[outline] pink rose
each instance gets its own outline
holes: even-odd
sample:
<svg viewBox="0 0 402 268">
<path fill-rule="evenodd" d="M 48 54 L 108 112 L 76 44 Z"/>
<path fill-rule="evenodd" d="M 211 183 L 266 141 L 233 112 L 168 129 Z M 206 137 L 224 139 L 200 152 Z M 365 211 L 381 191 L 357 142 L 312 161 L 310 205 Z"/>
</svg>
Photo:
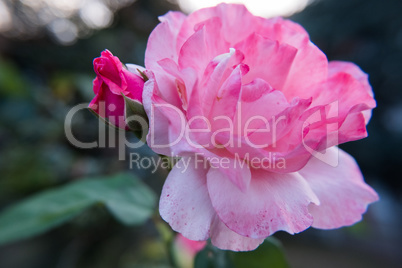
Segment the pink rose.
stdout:
<svg viewBox="0 0 402 268">
<path fill-rule="evenodd" d="M 360 220 L 368 205 L 378 199 L 376 192 L 365 183 L 358 166 L 352 157 L 335 146 L 342 143 L 367 137 L 366 127 L 376 103 L 366 75 L 355 64 L 344 62 L 329 62 L 324 54 L 310 41 L 307 33 L 300 25 L 281 18 L 266 19 L 251 15 L 244 6 L 222 4 L 215 7 L 203 9 L 186 16 L 178 12 L 170 12 L 160 18 L 161 22 L 150 35 L 145 56 L 148 80 L 145 84 L 143 96 L 144 107 L 150 120 L 150 131 L 147 138 L 149 146 L 157 153 L 182 157 L 165 181 L 160 201 L 160 214 L 175 230 L 192 240 L 204 240 L 211 238 L 212 243 L 219 248 L 240 251 L 253 250 L 268 236 L 280 230 L 295 234 L 310 227 L 330 229 L 353 224 Z"/>
<path fill-rule="evenodd" d="M 96 95 L 89 105 L 89 108 L 102 118 L 106 120 L 113 125 L 123 129 L 128 129 L 125 120 L 125 104 L 123 94 L 128 98 L 142 103 L 142 96 L 144 81 L 137 69 L 141 71 L 145 69 L 142 67 L 130 64 L 127 65 L 128 70 L 124 67 L 120 60 L 109 51 L 106 50 L 101 53 L 101 57 L 95 58 L 93 62 L 95 72 L 97 76 L 93 82 L 93 90 Z"/>
</svg>

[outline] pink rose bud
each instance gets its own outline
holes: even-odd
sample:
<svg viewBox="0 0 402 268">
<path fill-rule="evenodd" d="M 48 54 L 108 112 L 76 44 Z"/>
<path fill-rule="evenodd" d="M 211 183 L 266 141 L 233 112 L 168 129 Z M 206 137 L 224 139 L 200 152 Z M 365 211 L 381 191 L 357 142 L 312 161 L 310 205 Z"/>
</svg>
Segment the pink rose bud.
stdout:
<svg viewBox="0 0 402 268">
<path fill-rule="evenodd" d="M 95 58 L 93 62 L 95 72 L 97 76 L 93 82 L 93 90 L 96 95 L 89 105 L 89 108 L 100 117 L 116 127 L 129 130 L 125 120 L 125 102 L 124 95 L 128 100 L 132 100 L 142 105 L 142 95 L 144 84 L 144 80 L 139 71 L 144 69 L 141 66 L 129 65 L 129 70 L 125 68 L 118 58 L 109 51 L 106 50 L 101 53 L 101 57 Z"/>
<path fill-rule="evenodd" d="M 177 234 L 176 238 L 175 236 L 174 247 L 176 260 L 178 263 L 179 267 L 188 268 L 189 268 L 193 267 L 194 259 L 197 253 L 203 249 L 206 245 L 206 241 L 195 241 L 188 239 L 182 235 L 181 234 Z"/>
<path fill-rule="evenodd" d="M 149 38 L 145 55 L 148 81 L 143 94 L 144 104 L 151 126 L 147 138 L 149 146 L 157 153 L 181 157 L 168 176 L 162 191 L 159 207 L 161 216 L 173 229 L 189 239 L 197 241 L 211 239 L 211 243 L 219 248 L 240 251 L 254 250 L 267 237 L 280 230 L 295 234 L 308 228 L 331 229 L 351 225 L 361 220 L 369 204 L 378 200 L 378 194 L 364 181 L 361 171 L 352 156 L 339 149 L 336 145 L 367 137 L 366 126 L 376 105 L 367 75 L 353 63 L 328 60 L 324 53 L 310 41 L 308 33 L 299 24 L 280 18 L 266 19 L 252 15 L 243 5 L 221 4 L 215 7 L 201 9 L 187 16 L 179 12 L 170 12 L 160 18 L 161 23 L 154 29 Z"/>
</svg>

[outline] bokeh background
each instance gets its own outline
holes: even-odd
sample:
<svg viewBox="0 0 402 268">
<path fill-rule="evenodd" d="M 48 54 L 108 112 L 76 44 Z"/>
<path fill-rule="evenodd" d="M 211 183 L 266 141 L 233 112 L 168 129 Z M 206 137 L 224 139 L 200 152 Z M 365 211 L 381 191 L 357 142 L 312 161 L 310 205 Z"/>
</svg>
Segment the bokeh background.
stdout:
<svg viewBox="0 0 402 268">
<path fill-rule="evenodd" d="M 66 114 L 73 106 L 90 101 L 93 96 L 92 88 L 93 70 L 91 61 L 107 48 L 124 62 L 143 65 L 144 53 L 148 36 L 158 22 L 157 17 L 171 10 L 182 10 L 186 12 L 215 1 L 157 0 L 0 0 L 0 211 L 24 198 L 40 191 L 78 180 L 82 177 L 109 174 L 129 170 L 129 161 L 118 161 L 118 151 L 112 148 L 80 149 L 69 144 L 64 133 L 64 122 Z M 289 16 L 307 29 L 313 42 L 326 53 L 329 60 L 353 61 L 368 73 L 378 105 L 368 126 L 369 138 L 340 146 L 356 158 L 368 183 L 380 193 L 381 201 L 370 206 L 363 221 L 351 227 L 329 231 L 309 230 L 294 236 L 280 232 L 275 235 L 283 243 L 288 261 L 294 268 L 335 267 L 401 267 L 402 261 L 402 121 L 402 0 L 318 0 L 314 1 L 290 0 L 278 5 L 277 1 L 245 1 L 253 12 L 262 16 L 282 15 Z M 165 253 L 155 244 L 159 237 L 151 224 L 133 228 L 122 226 L 102 209 L 92 208 L 71 222 L 40 236 L 0 246 L 0 268 L 73 267 L 140 267 L 143 259 L 152 260 L 155 266 L 143 267 L 163 267 Z M 98 137 L 99 122 L 89 111 L 81 111 L 73 118 L 73 133 L 80 141 L 95 141 Z M 159 193 L 167 172 L 162 170 L 153 176 L 146 171 L 130 169 Z M 142 148 L 141 153 L 151 155 L 151 151 Z"/>
</svg>

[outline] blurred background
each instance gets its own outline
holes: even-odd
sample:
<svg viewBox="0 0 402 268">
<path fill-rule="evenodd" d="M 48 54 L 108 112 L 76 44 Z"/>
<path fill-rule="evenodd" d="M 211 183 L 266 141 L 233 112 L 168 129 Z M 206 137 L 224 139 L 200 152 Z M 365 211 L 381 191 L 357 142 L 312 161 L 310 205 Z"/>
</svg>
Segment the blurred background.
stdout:
<svg viewBox="0 0 402 268">
<path fill-rule="evenodd" d="M 215 4 L 219 1 L 151 0 L 0 0 L 0 210 L 40 191 L 68 183 L 84 176 L 102 175 L 129 170 L 129 161 L 118 161 L 118 150 L 103 148 L 81 150 L 71 145 L 64 135 L 64 118 L 72 106 L 92 100 L 92 80 L 95 76 L 92 67 L 92 60 L 107 48 L 124 62 L 142 65 L 148 36 L 158 22 L 157 17 L 171 10 L 181 10 L 187 13 L 204 6 Z M 340 146 L 356 158 L 368 183 L 379 193 L 381 200 L 370 206 L 363 221 L 351 227 L 329 231 L 309 230 L 294 236 L 280 232 L 275 235 L 284 245 L 286 256 L 292 267 L 402 267 L 402 178 L 400 170 L 402 166 L 402 52 L 402 0 L 321 0 L 243 1 L 254 14 L 267 17 L 279 15 L 289 17 L 306 28 L 315 44 L 332 60 L 353 61 L 369 74 L 377 102 L 368 130 L 369 138 Z M 73 267 L 154 267 L 140 265 L 145 257 L 156 265 L 164 262 L 165 254 L 153 241 L 158 241 L 157 232 L 149 224 L 139 227 L 124 227 L 101 209 L 95 208 L 87 211 L 70 222 L 40 236 L 0 246 L 0 268 Z M 99 121 L 86 110 L 77 113 L 73 121 L 73 133 L 80 141 L 95 141 L 98 136 Z M 154 177 L 142 170 L 132 170 L 158 193 L 167 173 L 161 170 Z M 153 154 L 149 150 L 141 149 L 143 154 Z"/>
</svg>

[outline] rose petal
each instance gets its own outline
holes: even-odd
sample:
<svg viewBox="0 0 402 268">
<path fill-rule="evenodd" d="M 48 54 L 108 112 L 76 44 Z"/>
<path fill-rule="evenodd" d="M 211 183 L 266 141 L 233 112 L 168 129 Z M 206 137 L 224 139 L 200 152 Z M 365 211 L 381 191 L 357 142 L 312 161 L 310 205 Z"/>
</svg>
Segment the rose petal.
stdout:
<svg viewBox="0 0 402 268">
<path fill-rule="evenodd" d="M 327 81 L 315 86 L 320 92 L 319 96 L 313 99 L 312 108 L 316 110 L 319 108 L 320 113 L 311 114 L 303 119 L 309 126 L 309 131 L 305 136 L 304 141 L 309 141 L 327 139 L 326 145 L 322 149 L 350 141 L 363 138 L 367 136 L 365 126 L 368 119 L 366 111 L 371 111 L 377 104 L 370 94 L 364 84 L 360 82 L 350 74 L 343 72 L 332 73 Z M 361 115 L 363 116 L 356 115 L 356 113 Z"/>
<path fill-rule="evenodd" d="M 328 67 L 328 72 L 329 78 L 337 73 L 342 72 L 347 73 L 351 75 L 361 83 L 365 86 L 364 87 L 368 93 L 372 96 L 374 95 L 371 87 L 368 80 L 368 75 L 361 70 L 356 64 L 350 62 L 338 61 L 330 61 Z"/>
<path fill-rule="evenodd" d="M 373 98 L 374 94 L 368 80 L 368 75 L 361 70 L 358 66 L 353 63 L 349 62 L 335 61 L 331 61 L 328 66 L 329 70 L 329 75 L 330 77 L 336 74 L 337 73 L 342 72 L 347 73 L 351 75 L 360 82 L 366 92 Z M 367 125 L 371 117 L 372 112 L 371 109 L 370 110 L 366 110 L 362 112 L 364 116 L 365 120 L 365 124 Z"/>
<path fill-rule="evenodd" d="M 318 197 L 320 201 L 320 205 L 311 204 L 308 209 L 314 218 L 313 227 L 324 229 L 331 229 L 351 225 L 361 220 L 363 214 L 366 210 L 369 204 L 378 200 L 378 196 L 374 190 L 364 182 L 362 175 L 354 159 L 347 153 L 335 147 L 326 150 L 324 161 L 332 161 L 339 158 L 339 163 L 335 168 L 318 159 L 313 157 L 305 167 L 299 172 L 304 178 Z"/>
<path fill-rule="evenodd" d="M 235 68 L 231 74 L 226 80 L 216 94 L 208 117 L 212 120 L 211 124 L 213 129 L 217 129 L 215 118 L 216 119 L 224 115 L 228 120 L 233 121 L 237 108 L 237 104 L 240 99 L 241 90 L 242 86 L 242 78 L 241 65 Z"/>
<path fill-rule="evenodd" d="M 148 40 L 147 47 L 145 54 L 145 68 L 151 70 L 156 71 L 160 70 L 158 65 L 158 61 L 167 58 L 177 61 L 178 55 L 178 50 L 176 50 L 176 38 L 181 27 L 186 17 L 183 13 L 179 12 L 169 12 L 165 15 L 160 17 L 161 23 L 157 25 L 150 35 Z"/>
<path fill-rule="evenodd" d="M 302 48 L 307 44 L 309 40 L 309 36 L 305 29 L 300 25 L 294 22 L 280 17 L 268 19 L 263 20 L 259 26 L 254 28 L 256 33 L 269 39 L 277 41 L 282 44 L 288 44 L 298 49 Z"/>
<path fill-rule="evenodd" d="M 173 105 L 165 101 L 158 95 L 159 89 L 152 72 L 145 72 L 150 79 L 144 84 L 143 100 L 144 108 L 150 121 L 149 132 L 147 136 L 147 143 L 155 152 L 166 155 L 178 155 L 181 153 L 191 151 L 193 150 L 184 138 L 183 139 L 186 127 L 186 117 L 180 109 Z"/>
<path fill-rule="evenodd" d="M 299 100 L 295 99 L 289 106 L 279 113 L 272 117 L 267 119 L 267 125 L 250 124 L 247 128 L 241 126 L 242 136 L 237 136 L 231 146 L 225 148 L 240 159 L 251 158 L 269 159 L 272 165 L 265 165 L 267 169 L 275 172 L 284 173 L 297 171 L 306 164 L 311 155 L 304 147 L 301 143 L 303 136 L 303 121 L 298 120 L 300 116 L 304 113 L 309 106 L 311 102 L 310 100 Z M 230 137 L 225 137 L 226 133 L 223 132 L 216 136 L 217 140 L 223 145 Z M 255 108 L 250 105 L 249 108 L 258 111 L 257 104 Z M 236 125 L 245 123 L 237 120 Z M 252 122 L 262 122 L 262 120 L 253 120 Z M 308 144 L 316 149 L 316 145 Z M 247 112 L 244 112 L 243 106 L 241 112 L 247 114 Z M 277 96 L 274 90 L 273 92 L 274 96 Z M 252 110 L 249 117 L 252 118 Z M 269 95 L 266 95 L 268 100 Z"/>
<path fill-rule="evenodd" d="M 101 57 L 95 58 L 93 62 L 94 70 L 97 75 L 108 87 L 113 93 L 117 94 L 121 94 L 121 92 L 126 93 L 126 89 L 128 85 L 123 70 L 124 72 L 123 66 L 119 59 L 115 56 L 108 50 L 101 51 Z"/>
<path fill-rule="evenodd" d="M 218 171 L 223 175 L 235 185 L 243 192 L 246 193 L 248 190 L 251 180 L 251 172 L 250 167 L 246 164 L 239 164 L 238 159 L 229 157 L 210 156 L 210 163 L 211 167 L 215 168 L 220 170 Z"/>
<path fill-rule="evenodd" d="M 211 231 L 211 240 L 212 244 L 219 248 L 224 250 L 241 251 L 250 251 L 256 249 L 264 240 L 264 238 L 259 238 L 255 239 L 239 235 L 231 230 L 220 220 L 218 216 L 215 215 L 212 222 Z"/>
<path fill-rule="evenodd" d="M 209 232 L 211 223 L 215 213 L 210 201 L 206 184 L 206 176 L 208 169 L 204 169 L 204 162 L 196 162 L 194 157 L 190 158 L 185 157 L 178 162 L 169 174 L 166 180 L 163 188 L 159 205 L 159 210 L 162 217 L 165 221 L 169 223 L 173 230 L 181 233 L 190 240 L 205 240 L 209 238 Z M 189 166 L 186 168 L 185 163 Z"/>
<path fill-rule="evenodd" d="M 253 250 L 263 242 L 264 238 L 254 239 L 242 236 L 232 231 L 224 225 L 216 214 L 211 204 L 208 193 L 206 182 L 206 176 L 208 169 L 204 169 L 204 162 L 200 161 L 197 163 L 194 158 L 183 158 L 173 168 L 166 181 L 162 191 L 159 208 L 162 218 L 170 224 L 173 230 L 180 232 L 182 235 L 192 240 L 207 240 L 211 235 L 211 240 L 214 245 L 222 249 L 241 251 Z M 188 166 L 186 169 L 184 162 L 187 162 Z"/>
<path fill-rule="evenodd" d="M 195 33 L 188 38 L 181 48 L 178 61 L 180 68 L 193 68 L 199 76 L 200 79 L 209 62 L 215 58 L 215 57 L 228 51 L 229 44 L 220 38 L 221 32 L 221 20 L 218 18 L 212 18 L 197 25 Z"/>
<path fill-rule="evenodd" d="M 325 54 L 311 42 L 309 40 L 305 45 L 298 49 L 297 53 L 293 61 L 293 64 L 289 72 L 286 83 L 282 89 L 288 100 L 295 98 L 293 97 L 306 98 L 314 97 L 320 93 L 318 88 L 316 92 L 311 88 L 315 85 L 327 79 L 328 67 L 328 62 Z"/>
<path fill-rule="evenodd" d="M 247 140 L 251 142 L 251 144 L 260 146 L 259 148 L 263 148 L 268 151 L 273 152 L 286 152 L 293 149 L 298 144 L 301 142 L 303 132 L 302 123 L 299 119 L 303 113 L 307 110 L 311 103 L 311 100 L 294 99 L 284 110 L 280 111 L 276 114 L 269 117 L 269 109 L 267 109 L 266 121 L 268 126 L 262 125 L 260 129 L 252 130 L 255 128 L 250 124 L 248 127 Z M 287 106 L 283 102 L 282 105 L 277 105 L 281 108 Z M 246 132 L 246 127 L 242 130 Z M 259 102 L 259 103 L 261 107 L 261 102 Z M 241 110 L 244 110 L 243 106 Z M 280 104 L 280 99 L 278 101 Z M 261 147 L 265 145 L 265 147 Z"/>
<path fill-rule="evenodd" d="M 319 204 L 319 201 L 308 185 L 298 173 L 280 174 L 267 172 L 261 169 L 256 169 L 252 170 L 252 177 L 249 188 L 247 192 L 242 192 L 232 183 L 223 174 L 219 169 L 211 168 L 207 175 L 207 181 L 208 191 L 211 198 L 212 204 L 220 219 L 225 223 L 228 228 L 241 235 L 253 238 L 264 238 L 279 230 L 283 230 L 292 234 L 303 231 L 311 225 L 313 220 L 312 216 L 308 213 L 308 205 L 312 202 Z"/>
<path fill-rule="evenodd" d="M 312 106 L 324 105 L 337 102 L 338 108 L 337 106 L 338 117 L 345 117 L 345 115 L 351 112 L 358 112 L 374 108 L 377 104 L 366 87 L 350 74 L 343 72 L 338 72 L 331 75 L 325 83 L 315 86 L 320 89 L 320 93 L 315 99 L 314 97 Z"/>
<path fill-rule="evenodd" d="M 172 60 L 167 58 L 159 61 L 158 63 L 163 69 L 165 71 L 169 74 L 175 79 L 177 92 L 180 98 L 182 103 L 181 107 L 183 110 L 187 110 L 189 102 L 189 96 L 191 96 L 193 90 L 197 83 L 197 74 L 193 68 L 180 69 L 179 66 Z"/>
<path fill-rule="evenodd" d="M 89 108 L 91 109 L 102 118 L 107 120 L 112 125 L 126 130 L 126 125 L 124 117 L 124 106 L 125 108 L 124 100 L 121 94 L 116 94 L 110 91 L 106 84 L 102 83 L 102 87 L 98 90 L 97 94 L 89 104 Z"/>
<path fill-rule="evenodd" d="M 227 4 L 223 3 L 214 7 L 201 9 L 191 13 L 183 24 L 178 37 L 178 43 L 179 47 L 194 33 L 194 29 L 196 25 L 211 18 L 220 18 L 222 23 L 220 40 L 223 40 L 231 44 L 236 44 L 250 35 L 250 29 L 260 28 L 258 27 L 265 20 L 262 18 L 254 16 L 243 5 Z"/>
<path fill-rule="evenodd" d="M 244 62 L 246 64 L 250 67 L 250 71 L 244 78 L 244 84 L 246 84 L 257 78 L 263 79 L 276 89 L 282 89 L 287 79 L 291 67 L 298 49 L 286 44 L 281 44 L 277 41 L 269 39 L 255 33 L 253 33 L 245 40 L 235 45 L 235 48 L 241 51 L 246 56 Z"/>
<path fill-rule="evenodd" d="M 157 82 L 160 91 L 159 96 L 169 103 L 178 107 L 181 105 L 181 101 L 176 90 L 171 90 L 171 88 L 176 88 L 175 79 L 173 79 L 162 70 L 158 63 L 161 60 L 168 58 L 177 62 L 178 56 L 178 52 L 176 49 L 176 37 L 182 24 L 186 17 L 185 15 L 179 12 L 169 12 L 164 16 L 160 17 L 161 23 L 157 25 L 148 38 L 147 48 L 145 52 L 145 65 L 146 69 L 151 70 L 155 75 L 155 79 Z M 165 41 L 169 39 L 169 43 Z"/>
<path fill-rule="evenodd" d="M 218 94 L 218 92 L 222 85 L 233 71 L 232 66 L 237 65 L 243 60 L 244 56 L 239 52 L 233 49 L 230 49 L 229 53 L 224 53 L 217 56 L 209 63 L 205 70 L 203 77 L 198 86 L 197 90 L 197 94 L 194 98 L 194 101 L 202 102 L 203 114 L 208 115 L 210 112 Z"/>
<path fill-rule="evenodd" d="M 324 53 L 311 42 L 310 43 L 308 33 L 298 24 L 294 22 L 280 18 L 271 18 L 273 19 L 264 20 L 262 24 L 257 27 L 254 27 L 253 30 L 260 35 L 271 40 L 277 41 L 281 44 L 289 45 L 297 49 L 297 53 L 293 60 L 293 64 L 288 72 L 286 83 L 280 88 L 276 88 L 283 91 L 290 102 L 295 97 L 299 97 L 304 99 L 312 97 L 313 95 L 310 87 L 326 79 L 327 77 L 328 62 Z"/>
</svg>

